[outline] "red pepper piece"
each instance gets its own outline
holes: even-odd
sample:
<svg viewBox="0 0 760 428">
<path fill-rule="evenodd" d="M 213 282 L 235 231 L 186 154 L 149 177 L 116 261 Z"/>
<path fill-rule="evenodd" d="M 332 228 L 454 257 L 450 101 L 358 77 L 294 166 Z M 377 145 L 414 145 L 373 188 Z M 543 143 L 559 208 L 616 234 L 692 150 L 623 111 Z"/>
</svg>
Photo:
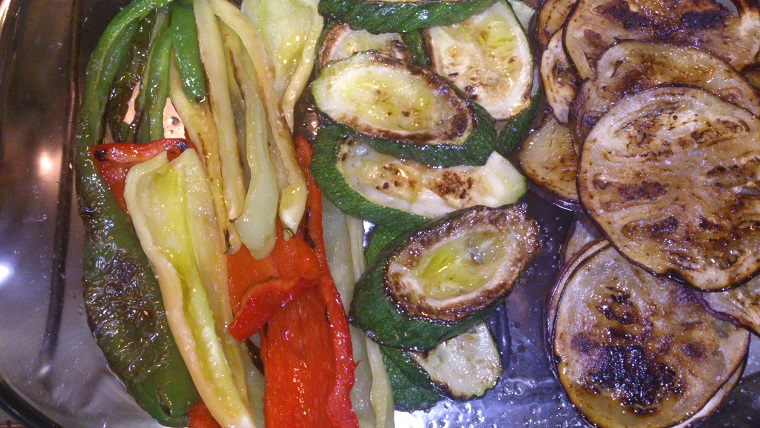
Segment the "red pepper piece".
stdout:
<svg viewBox="0 0 760 428">
<path fill-rule="evenodd" d="M 119 143 L 101 144 L 91 148 L 91 153 L 97 171 L 108 187 L 122 209 L 127 211 L 123 193 L 127 174 L 130 168 L 135 165 L 149 160 L 162 152 L 167 152 L 167 156 L 170 161 L 177 157 L 188 148 L 194 148 L 190 140 L 180 139 L 162 139 L 147 144 Z"/>
<path fill-rule="evenodd" d="M 221 428 L 220 424 L 214 419 L 204 402 L 200 399 L 190 410 L 187 414 L 189 423 L 187 428 Z"/>
</svg>

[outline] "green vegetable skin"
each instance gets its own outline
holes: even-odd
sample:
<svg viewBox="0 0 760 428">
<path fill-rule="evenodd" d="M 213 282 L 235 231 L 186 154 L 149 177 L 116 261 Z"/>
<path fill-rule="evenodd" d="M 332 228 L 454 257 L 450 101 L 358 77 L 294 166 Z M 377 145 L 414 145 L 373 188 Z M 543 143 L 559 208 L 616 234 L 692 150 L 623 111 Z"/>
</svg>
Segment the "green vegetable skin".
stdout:
<svg viewBox="0 0 760 428">
<path fill-rule="evenodd" d="M 393 386 L 393 398 L 397 410 L 404 411 L 411 411 L 428 409 L 445 397 L 434 385 L 425 371 L 421 369 L 411 358 L 408 352 L 400 349 L 385 346 L 381 346 L 380 350 L 390 379 Z"/>
<path fill-rule="evenodd" d="M 183 426 L 187 423 L 186 412 L 198 401 L 198 395 L 167 324 L 159 288 L 147 258 L 144 254 L 126 213 L 118 206 L 111 193 L 97 173 L 89 152 L 90 148 L 100 142 L 104 133 L 105 104 L 116 73 L 126 58 L 139 21 L 155 9 L 167 6 L 168 0 L 138 0 L 125 7 L 109 25 L 94 52 L 87 69 L 86 85 L 77 125 L 75 169 L 79 210 L 85 226 L 84 261 L 84 293 L 89 325 L 111 368 L 124 383 L 128 391 L 142 408 L 164 425 Z"/>
<path fill-rule="evenodd" d="M 323 15 L 351 24 L 352 28 L 365 29 L 374 33 L 401 32 L 408 32 L 423 28 L 439 25 L 449 25 L 463 20 L 493 3 L 494 0 L 425 1 L 392 2 L 388 1 L 345 0 L 321 0 L 319 4 L 319 12 Z"/>
</svg>

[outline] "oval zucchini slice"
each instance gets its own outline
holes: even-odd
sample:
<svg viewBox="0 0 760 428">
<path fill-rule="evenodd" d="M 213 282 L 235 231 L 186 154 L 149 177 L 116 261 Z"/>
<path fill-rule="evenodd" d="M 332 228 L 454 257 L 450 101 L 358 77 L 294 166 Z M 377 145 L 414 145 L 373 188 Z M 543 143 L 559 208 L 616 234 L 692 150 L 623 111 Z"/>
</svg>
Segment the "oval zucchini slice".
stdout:
<svg viewBox="0 0 760 428">
<path fill-rule="evenodd" d="M 383 55 L 373 50 L 327 64 L 311 85 L 317 109 L 332 120 L 350 127 L 378 150 L 403 158 L 408 158 L 432 165 L 447 166 L 462 164 L 483 164 L 494 149 L 495 130 L 493 120 L 482 108 L 472 103 L 452 85 L 429 69 Z"/>
<path fill-rule="evenodd" d="M 393 33 L 373 34 L 365 30 L 352 30 L 348 24 L 335 22 L 325 27 L 317 54 L 319 68 L 324 67 L 328 61 L 344 59 L 364 51 L 375 50 L 400 60 L 411 61 L 411 56 L 403 41 L 401 34 Z"/>
<path fill-rule="evenodd" d="M 577 192 L 576 181 L 579 160 L 568 128 L 559 124 L 553 116 L 547 115 L 538 129 L 529 135 L 523 143 L 517 155 L 517 159 L 522 170 L 531 181 L 547 192 L 562 206 L 580 208 L 579 199 Z"/>
<path fill-rule="evenodd" d="M 760 116 L 760 97 L 754 89 L 733 67 L 707 52 L 693 48 L 676 46 L 667 44 L 632 41 L 626 41 L 611 47 L 598 59 L 595 77 L 585 82 L 582 86 L 572 106 L 570 125 L 575 142 L 580 146 L 597 121 L 618 101 L 623 97 L 662 85 L 690 86 L 705 89 L 723 100 L 747 109 L 756 116 Z"/>
<path fill-rule="evenodd" d="M 496 207 L 514 203 L 526 192 L 525 179 L 509 161 L 495 151 L 483 166 L 458 166 L 442 168 L 435 168 L 413 161 L 400 159 L 374 150 L 370 145 L 350 137 L 329 142 L 318 137 L 318 144 L 332 144 L 333 148 L 322 147 L 316 152 L 320 155 L 331 155 L 331 159 L 314 161 L 317 182 L 328 197 L 341 207 L 346 213 L 372 221 L 376 224 L 398 226 L 394 218 L 385 218 L 378 206 L 385 207 L 432 219 L 460 209 L 480 205 Z M 346 202 L 345 197 L 348 192 L 355 192 L 357 197 L 351 197 Z M 330 164 L 335 171 L 326 171 Z M 354 201 L 363 206 L 355 206 Z"/>
<path fill-rule="evenodd" d="M 502 121 L 512 119 L 530 106 L 534 63 L 528 39 L 512 9 L 505 0 L 500 0 L 485 10 L 472 16 L 461 22 L 452 25 L 431 27 L 423 32 L 429 52 L 431 67 L 439 74 L 449 79 L 471 99 L 481 105 L 497 120 Z"/>
<path fill-rule="evenodd" d="M 627 257 L 657 274 L 672 274 L 703 290 L 720 290 L 747 279 L 760 269 L 760 232 L 757 228 L 758 204 L 757 178 L 760 174 L 760 120 L 745 109 L 726 102 L 703 90 L 683 87 L 667 87 L 646 91 L 621 100 L 598 122 L 583 146 L 578 181 L 580 197 L 584 206 L 616 247 Z"/>
<path fill-rule="evenodd" d="M 449 398 L 462 401 L 482 397 L 487 391 L 495 386 L 503 371 L 500 354 L 491 332 L 486 323 L 480 323 L 467 332 L 444 341 L 432 350 L 420 352 L 410 352 L 412 359 L 420 368 L 426 372 L 432 382 Z"/>
<path fill-rule="evenodd" d="M 409 32 L 428 27 L 440 25 L 447 25 L 461 21 L 491 4 L 494 0 L 448 0 L 444 1 L 414 0 L 405 1 L 393 0 L 380 0 L 376 1 L 358 0 L 320 0 L 319 5 L 319 12 L 324 16 L 329 16 L 339 21 L 349 23 L 352 28 L 365 29 L 376 34 L 392 32 Z"/>
<path fill-rule="evenodd" d="M 401 235 L 389 244 L 358 282 L 351 307 L 350 316 L 353 323 L 364 330 L 379 343 L 391 346 L 422 350 L 428 349 L 449 338 L 462 333 L 485 319 L 503 301 L 526 264 L 537 254 L 539 245 L 538 229 L 535 221 L 525 215 L 526 206 L 522 205 L 494 209 L 480 206 L 456 212 L 414 231 Z"/>
<path fill-rule="evenodd" d="M 574 270 L 563 278 L 553 331 L 553 349 L 558 377 L 570 400 L 592 425 L 602 427 L 639 426 L 656 427 L 681 426 L 712 411 L 735 383 L 743 368 L 749 346 L 749 333 L 729 322 L 718 320 L 705 311 L 687 288 L 674 281 L 656 277 L 628 262 L 610 245 L 597 245 L 586 250 Z"/>
<path fill-rule="evenodd" d="M 760 49 L 760 12 L 754 2 L 739 0 L 730 2 L 735 9 L 727 7 L 725 1 L 715 0 L 705 0 L 701 1 L 683 0 L 664 2 L 660 0 L 640 0 L 633 2 L 613 0 L 580 0 L 568 19 L 565 30 L 565 45 L 582 79 L 593 78 L 597 58 L 608 48 L 621 40 L 646 40 L 666 42 L 677 45 L 694 46 L 710 52 L 729 63 L 739 70 L 752 62 Z"/>
</svg>

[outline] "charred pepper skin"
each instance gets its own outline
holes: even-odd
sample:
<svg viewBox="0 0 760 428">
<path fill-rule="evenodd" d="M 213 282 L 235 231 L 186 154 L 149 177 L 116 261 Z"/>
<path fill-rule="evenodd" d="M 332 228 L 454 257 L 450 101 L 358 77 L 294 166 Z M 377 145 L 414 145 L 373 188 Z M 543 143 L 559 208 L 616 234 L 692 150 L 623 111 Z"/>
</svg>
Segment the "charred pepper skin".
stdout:
<svg viewBox="0 0 760 428">
<path fill-rule="evenodd" d="M 198 395 L 168 327 L 158 284 L 147 258 L 143 252 L 127 214 L 119 207 L 111 193 L 97 174 L 89 149 L 101 142 L 104 132 L 105 107 L 114 77 L 126 58 L 139 21 L 154 10 L 169 5 L 169 0 L 137 0 L 124 8 L 109 25 L 93 54 L 87 69 L 86 85 L 77 125 L 75 168 L 78 206 L 85 227 L 84 262 L 84 295 L 89 325 L 111 368 L 143 409 L 162 424 L 169 426 L 186 426 L 186 413 L 198 400 Z"/>
</svg>

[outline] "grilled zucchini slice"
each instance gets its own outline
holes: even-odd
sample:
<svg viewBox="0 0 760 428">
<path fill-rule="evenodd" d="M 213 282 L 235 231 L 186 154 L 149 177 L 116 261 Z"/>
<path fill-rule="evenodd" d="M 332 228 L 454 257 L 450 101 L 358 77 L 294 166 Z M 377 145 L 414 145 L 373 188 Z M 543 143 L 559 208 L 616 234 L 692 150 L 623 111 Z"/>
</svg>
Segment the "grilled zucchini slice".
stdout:
<svg viewBox="0 0 760 428">
<path fill-rule="evenodd" d="M 429 377 L 412 359 L 409 351 L 385 346 L 380 346 L 383 359 L 390 381 L 395 409 L 401 411 L 412 411 L 429 409 L 445 397 L 443 393 L 431 382 Z"/>
<path fill-rule="evenodd" d="M 458 166 L 443 168 L 434 168 L 414 161 L 404 160 L 376 151 L 368 144 L 350 137 L 347 133 L 334 130 L 320 130 L 317 138 L 313 169 L 316 180 L 327 197 L 334 201 L 345 213 L 383 225 L 397 226 L 400 219 L 396 215 L 385 217 L 383 208 L 392 209 L 427 218 L 436 218 L 457 210 L 478 205 L 494 207 L 515 203 L 526 191 L 525 179 L 507 159 L 493 152 L 484 166 Z"/>
<path fill-rule="evenodd" d="M 323 67 L 328 61 L 344 59 L 364 51 L 375 50 L 400 60 L 411 61 L 411 56 L 403 41 L 401 34 L 393 33 L 373 34 L 365 30 L 352 30 L 348 24 L 335 22 L 325 27 L 317 54 L 319 68 Z"/>
<path fill-rule="evenodd" d="M 452 85 L 429 69 L 383 55 L 374 51 L 367 51 L 342 60 L 328 63 L 310 86 L 318 110 L 333 121 L 349 126 L 357 132 L 357 136 L 371 144 L 377 150 L 402 158 L 409 158 L 432 166 L 482 165 L 494 150 L 495 130 L 493 120 L 481 107 L 471 102 Z"/>
<path fill-rule="evenodd" d="M 497 120 L 503 121 L 512 119 L 530 106 L 534 63 L 527 35 L 506 0 L 500 0 L 485 10 L 461 22 L 446 26 L 438 26 L 423 30 L 424 44 L 429 50 L 431 66 L 437 73 L 449 79 L 471 99 L 481 105 Z"/>
<path fill-rule="evenodd" d="M 487 318 L 509 293 L 524 266 L 537 254 L 539 245 L 538 229 L 535 221 L 526 216 L 524 205 L 497 208 L 475 207 L 453 213 L 414 231 L 403 234 L 391 242 L 357 283 L 350 311 L 351 321 L 381 344 L 419 350 L 429 349 L 442 341 L 464 332 Z"/>
<path fill-rule="evenodd" d="M 734 0 L 729 3 L 734 7 L 728 7 L 725 0 L 679 0 L 668 2 L 653 0 L 622 1 L 618 0 L 580 0 L 567 20 L 565 31 L 565 45 L 581 77 L 585 80 L 593 77 L 597 58 L 608 48 L 621 40 L 648 40 L 701 48 L 721 58 L 739 70 L 752 62 L 760 49 L 760 12 L 754 2 L 747 0 Z"/>
<path fill-rule="evenodd" d="M 442 25 L 447 25 L 461 21 L 491 4 L 494 0 L 448 0 L 444 1 L 414 0 L 405 1 L 395 0 L 378 0 L 374 1 L 360 0 L 319 0 L 319 12 L 324 16 L 329 16 L 339 21 L 349 23 L 352 28 L 364 29 L 376 34 L 394 32 L 409 32 L 428 27 Z"/>
<path fill-rule="evenodd" d="M 728 322 L 716 319 L 704 310 L 688 289 L 675 281 L 659 278 L 628 262 L 610 245 L 602 243 L 586 250 L 575 267 L 558 285 L 561 291 L 556 310 L 553 331 L 553 351 L 558 377 L 570 400 L 592 425 L 602 427 L 639 426 L 658 427 L 684 426 L 714 410 L 738 379 L 743 369 L 749 345 L 749 332 Z"/>
<path fill-rule="evenodd" d="M 562 206 L 580 208 L 576 184 L 576 177 L 578 170 L 578 155 L 575 150 L 569 129 L 559 124 L 553 116 L 547 115 L 539 128 L 528 136 L 522 145 L 517 155 L 517 159 L 522 170 L 530 180 L 544 190 Z"/>
<path fill-rule="evenodd" d="M 760 98 L 752 86 L 731 66 L 713 55 L 695 48 L 674 46 L 669 44 L 629 41 L 619 43 L 606 51 L 598 60 L 595 77 L 584 83 L 572 106 L 570 125 L 574 140 L 580 146 L 594 125 L 617 101 L 626 96 L 662 85 L 692 86 L 704 89 L 726 101 L 747 109 L 756 116 L 760 116 Z"/>
<path fill-rule="evenodd" d="M 563 126 L 568 124 L 570 108 L 582 82 L 572 62 L 568 57 L 563 46 L 563 31 L 558 31 L 551 39 L 541 58 L 540 73 L 547 102 L 551 108 L 554 116 Z"/>
<path fill-rule="evenodd" d="M 757 227 L 760 208 L 757 178 L 760 174 L 760 120 L 745 109 L 726 102 L 704 90 L 682 87 L 665 87 L 642 92 L 619 101 L 597 124 L 584 143 L 578 179 L 579 194 L 583 205 L 616 247 L 627 257 L 657 274 L 673 274 L 704 290 L 720 290 L 747 279 L 760 269 L 760 232 Z"/>
</svg>

